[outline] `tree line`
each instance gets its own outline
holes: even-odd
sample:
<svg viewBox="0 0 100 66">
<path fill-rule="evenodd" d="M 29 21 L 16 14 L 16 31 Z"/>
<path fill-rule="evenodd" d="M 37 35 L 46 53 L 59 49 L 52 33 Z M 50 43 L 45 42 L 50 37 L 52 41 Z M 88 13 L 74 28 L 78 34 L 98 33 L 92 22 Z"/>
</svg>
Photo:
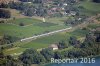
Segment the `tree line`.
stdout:
<svg viewBox="0 0 100 66">
<path fill-rule="evenodd" d="M 21 62 L 13 58 L 12 56 L 8 55 L 4 55 L 3 51 L 0 51 L 0 66 L 21 66 L 22 65 Z"/>
<path fill-rule="evenodd" d="M 76 0 L 63 0 L 65 1 L 56 0 L 52 1 L 52 6 L 50 7 L 48 7 L 48 6 L 44 4 L 45 2 L 46 4 L 47 0 L 19 0 L 22 2 L 11 2 L 7 4 L 2 3 L 0 6 L 0 8 L 9 8 L 13 9 L 20 10 L 20 13 L 25 15 L 28 16 L 39 16 L 46 17 L 44 16 L 57 17 L 61 17 L 64 15 L 59 10 L 55 12 L 53 11 L 52 10 L 53 7 L 55 8 L 58 7 L 61 7 L 59 8 L 64 7 L 65 8 L 65 12 L 68 13 L 71 11 L 74 11 L 78 13 L 78 9 L 75 7 L 73 7 L 73 3 L 76 3 Z M 63 6 L 63 3 L 67 3 L 69 5 L 65 7 L 66 6 Z M 54 13 L 50 15 L 49 11 L 50 12 Z M 34 5 L 35 2 L 36 5 Z M 27 3 L 30 2 L 32 3 Z M 56 7 L 55 7 L 53 6 L 56 6 Z"/>
<path fill-rule="evenodd" d="M 21 38 L 11 36 L 9 35 L 4 34 L 0 40 L 0 45 L 9 44 L 14 42 L 20 39 Z"/>
<path fill-rule="evenodd" d="M 11 16 L 11 12 L 9 10 L 1 9 L 0 10 L 0 18 L 10 18 Z"/>
<path fill-rule="evenodd" d="M 93 2 L 100 3 L 100 0 L 93 0 Z"/>
</svg>

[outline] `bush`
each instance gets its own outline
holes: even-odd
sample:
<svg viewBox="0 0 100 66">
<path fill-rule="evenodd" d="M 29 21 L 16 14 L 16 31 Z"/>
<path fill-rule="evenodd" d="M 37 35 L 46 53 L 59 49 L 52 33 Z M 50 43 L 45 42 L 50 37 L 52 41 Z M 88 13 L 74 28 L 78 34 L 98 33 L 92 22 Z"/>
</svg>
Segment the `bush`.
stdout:
<svg viewBox="0 0 100 66">
<path fill-rule="evenodd" d="M 9 10 L 1 9 L 0 10 L 0 18 L 10 18 L 11 16 L 11 12 Z"/>
<path fill-rule="evenodd" d="M 24 26 L 24 23 L 20 23 L 19 26 Z"/>
<path fill-rule="evenodd" d="M 5 44 L 9 44 L 14 42 L 20 39 L 17 37 L 6 35 L 4 35 L 0 40 L 0 45 Z"/>
<path fill-rule="evenodd" d="M 93 2 L 100 3 L 100 0 L 93 0 Z"/>
<path fill-rule="evenodd" d="M 0 23 L 5 23 L 5 21 L 3 20 L 1 20 Z"/>
</svg>

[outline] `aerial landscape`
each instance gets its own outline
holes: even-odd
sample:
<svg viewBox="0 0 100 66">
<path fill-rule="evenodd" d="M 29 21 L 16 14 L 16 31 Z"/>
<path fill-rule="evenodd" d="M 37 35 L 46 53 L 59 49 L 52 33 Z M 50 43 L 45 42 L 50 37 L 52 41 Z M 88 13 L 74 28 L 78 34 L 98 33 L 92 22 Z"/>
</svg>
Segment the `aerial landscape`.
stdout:
<svg viewBox="0 0 100 66">
<path fill-rule="evenodd" d="M 100 0 L 0 0 L 0 66 L 99 66 L 100 62 Z"/>
</svg>

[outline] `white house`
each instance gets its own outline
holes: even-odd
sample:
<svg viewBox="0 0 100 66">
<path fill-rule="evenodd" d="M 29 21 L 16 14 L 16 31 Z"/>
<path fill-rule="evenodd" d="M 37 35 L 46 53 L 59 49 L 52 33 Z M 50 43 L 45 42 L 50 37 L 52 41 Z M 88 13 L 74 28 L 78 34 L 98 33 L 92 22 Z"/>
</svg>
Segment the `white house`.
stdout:
<svg viewBox="0 0 100 66">
<path fill-rule="evenodd" d="M 54 50 L 58 50 L 58 45 L 54 44 L 53 44 L 49 47 L 52 48 Z"/>
<path fill-rule="evenodd" d="M 76 15 L 76 12 L 74 11 L 70 11 L 71 16 L 72 15 Z"/>
<path fill-rule="evenodd" d="M 62 5 L 66 6 L 69 4 L 65 3 Z"/>
</svg>

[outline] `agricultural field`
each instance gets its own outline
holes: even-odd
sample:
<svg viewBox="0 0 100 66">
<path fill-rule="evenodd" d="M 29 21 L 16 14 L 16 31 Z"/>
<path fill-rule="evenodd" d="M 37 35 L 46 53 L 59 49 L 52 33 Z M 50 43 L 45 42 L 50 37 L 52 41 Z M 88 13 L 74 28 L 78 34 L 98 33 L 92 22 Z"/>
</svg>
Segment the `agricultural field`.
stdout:
<svg viewBox="0 0 100 66">
<path fill-rule="evenodd" d="M 18 19 L 9 20 L 8 23 L 10 23 L 18 25 L 21 23 L 24 23 L 25 27 L 27 25 L 38 23 L 42 22 L 40 21 L 42 20 L 38 20 L 33 18 L 16 18 Z"/>
<path fill-rule="evenodd" d="M 7 23 L 4 23 L 0 24 L 0 34 L 1 36 L 5 34 L 6 35 L 14 36 L 20 38 L 20 39 L 25 38 L 32 36 L 41 34 L 53 31 L 62 29 L 67 28 L 70 26 L 65 26 L 63 23 L 62 25 L 59 21 L 59 24 L 56 24 L 56 21 L 55 23 L 51 22 L 43 22 L 40 20 L 33 18 L 18 18 L 13 20 L 8 20 Z M 12 48 L 6 51 L 5 49 L 4 52 L 6 54 L 14 54 L 22 52 L 27 49 L 29 48 L 33 48 L 37 49 L 41 48 L 48 47 L 50 44 L 55 43 L 61 40 L 61 39 L 65 39 L 66 38 L 67 40 L 67 37 L 65 37 L 65 34 L 60 34 L 60 33 L 55 35 L 43 37 L 32 41 L 20 42 L 20 40 L 17 42 L 13 43 L 14 45 L 14 49 Z M 20 23 L 24 23 L 24 26 L 21 26 L 19 25 Z M 16 48 L 17 47 L 19 48 Z"/>
<path fill-rule="evenodd" d="M 61 29 L 66 28 L 69 26 L 61 25 L 49 22 L 43 22 L 39 20 L 30 18 L 19 18 L 21 19 L 16 19 L 11 21 L 10 19 L 10 23 L 8 20 L 8 24 L 0 24 L 0 31 L 1 35 L 4 34 L 15 36 L 21 38 L 29 37 L 34 35 L 41 34 L 52 31 Z M 25 24 L 24 26 L 19 26 L 19 25 L 21 22 Z"/>
<path fill-rule="evenodd" d="M 70 16 L 65 16 L 63 17 L 58 17 L 46 18 L 47 21 L 52 23 L 59 24 L 63 24 L 65 20 L 66 21 L 69 17 Z"/>
<path fill-rule="evenodd" d="M 100 24 L 91 24 L 87 27 L 90 28 L 94 29 L 100 27 Z"/>
<path fill-rule="evenodd" d="M 93 63 L 93 59 L 95 61 L 97 62 L 95 58 L 98 56 L 100 56 L 100 45 L 99 47 L 100 41 L 100 16 L 100 1 L 98 0 L 18 0 L 1 0 L 0 3 L 1 3 L 0 6 L 0 66 L 42 66 L 50 64 L 50 66 L 57 64 L 58 66 L 60 60 L 59 59 L 63 59 L 62 60 L 65 58 L 68 59 L 64 66 L 66 66 L 67 61 L 68 62 L 68 66 L 71 62 L 74 63 L 73 60 L 77 60 L 78 64 L 79 63 L 81 58 L 84 60 L 92 60 L 89 64 L 92 63 Z M 83 63 L 84 63 L 88 64 L 88 62 L 83 61 Z M 52 62 L 54 63 L 50 63 L 50 59 Z M 79 66 L 82 65 L 84 64 L 79 64 Z M 61 65 L 63 65 L 63 64 L 61 61 Z M 58 62 L 55 61 L 58 59 L 58 61 Z"/>
<path fill-rule="evenodd" d="M 55 44 L 59 42 L 60 41 L 65 40 L 67 44 L 68 42 L 68 41 L 70 37 L 70 36 L 74 36 L 78 38 L 80 41 L 82 37 L 83 39 L 88 32 L 89 32 L 89 28 L 93 28 L 91 29 L 95 28 L 100 27 L 100 25 L 98 24 L 90 24 L 85 30 L 80 28 L 75 30 L 76 31 L 70 32 L 66 32 L 58 33 L 53 35 L 42 37 L 37 39 L 29 40 L 31 41 L 20 42 L 20 41 L 13 43 L 14 45 L 14 47 L 10 49 L 4 50 L 4 53 L 8 55 L 10 54 L 15 56 L 13 57 L 17 57 L 18 55 L 19 54 L 26 50 L 27 49 L 31 48 L 38 49 L 49 47 L 51 44 Z M 2 32 L 0 32 L 1 34 L 4 30 L 4 32 L 4 33 L 8 33 L 6 34 L 16 36 L 22 38 L 23 36 L 23 38 L 32 36 L 33 34 L 35 35 L 36 33 L 39 34 L 45 33 L 45 31 L 49 32 L 51 29 L 51 31 L 64 28 L 69 27 L 67 26 L 60 25 L 53 23 L 47 22 L 43 23 L 41 20 L 40 23 L 37 19 L 37 23 L 35 20 L 34 22 L 34 19 L 28 18 L 26 19 L 25 17 L 25 21 L 27 21 L 26 24 L 26 26 L 18 26 L 18 22 L 19 24 L 21 20 L 13 22 L 15 23 L 12 23 L 17 25 L 7 24 L 0 24 L 2 28 L 1 27 L 0 29 L 2 29 Z M 7 32 L 5 32 L 5 31 L 9 31 Z M 22 19 L 24 19 L 23 17 Z M 33 20 L 33 23 L 32 21 Z M 27 23 L 28 22 L 30 23 Z M 33 25 L 30 25 L 31 24 Z M 30 26 L 27 26 L 28 25 Z M 35 31 L 32 31 L 33 30 Z M 16 48 L 17 47 L 19 48 Z"/>
<path fill-rule="evenodd" d="M 15 54 L 20 53 L 24 51 L 29 48 L 39 49 L 48 47 L 52 44 L 55 44 L 59 42 L 60 41 L 65 40 L 68 45 L 68 41 L 71 36 L 75 36 L 76 37 L 80 40 L 82 39 L 80 38 L 84 38 L 86 34 L 88 34 L 90 30 L 88 29 L 93 28 L 91 29 L 95 28 L 100 27 L 100 25 L 98 24 L 89 24 L 91 25 L 87 26 L 87 29 L 76 29 L 75 31 L 69 32 L 65 32 L 59 33 L 52 35 L 39 38 L 34 40 L 34 39 L 31 41 L 19 42 L 15 42 L 14 47 L 15 49 L 10 50 L 8 51 L 9 50 L 4 50 L 5 55 L 6 54 L 10 54 L 14 55 L 14 57 L 18 56 L 13 54 L 15 53 L 17 53 Z M 81 40 L 83 41 L 84 39 Z M 19 48 L 16 48 L 17 47 Z"/>
<path fill-rule="evenodd" d="M 5 53 L 7 54 L 10 54 L 19 53 L 25 50 L 26 49 L 30 48 L 39 49 L 48 47 L 52 44 L 55 44 L 62 40 L 63 40 L 67 41 L 65 42 L 68 43 L 68 41 L 70 37 L 70 36 L 74 36 L 78 38 L 84 37 L 89 31 L 90 30 L 86 30 L 78 29 L 73 32 L 65 32 L 59 33 L 49 36 L 39 38 L 34 40 L 34 38 L 32 41 L 28 42 L 27 41 L 25 42 L 21 42 L 15 43 L 15 47 L 20 47 L 18 48 L 10 51 L 6 51 L 5 49 Z M 20 52 L 20 50 L 21 50 L 21 51 Z M 11 52 L 12 51 L 14 52 Z"/>
<path fill-rule="evenodd" d="M 94 15 L 98 13 L 100 13 L 100 6 L 99 8 L 100 4 L 99 3 L 95 3 L 90 1 L 82 1 L 84 2 L 80 2 L 77 6 L 81 7 L 80 8 L 80 10 L 81 12 L 79 13 L 87 15 L 88 16 Z"/>
</svg>

